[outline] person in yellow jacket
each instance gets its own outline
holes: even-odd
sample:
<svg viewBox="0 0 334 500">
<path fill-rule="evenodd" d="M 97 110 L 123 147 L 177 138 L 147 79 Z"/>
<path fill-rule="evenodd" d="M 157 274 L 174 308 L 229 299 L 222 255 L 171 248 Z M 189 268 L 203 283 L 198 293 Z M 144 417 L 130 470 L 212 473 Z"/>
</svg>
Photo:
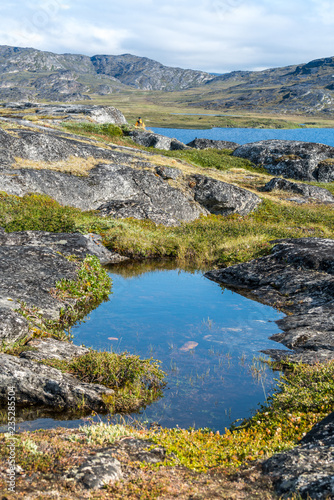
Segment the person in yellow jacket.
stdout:
<svg viewBox="0 0 334 500">
<path fill-rule="evenodd" d="M 135 127 L 145 128 L 145 125 L 141 118 L 142 117 L 138 117 L 136 124 L 135 122 Z"/>
</svg>

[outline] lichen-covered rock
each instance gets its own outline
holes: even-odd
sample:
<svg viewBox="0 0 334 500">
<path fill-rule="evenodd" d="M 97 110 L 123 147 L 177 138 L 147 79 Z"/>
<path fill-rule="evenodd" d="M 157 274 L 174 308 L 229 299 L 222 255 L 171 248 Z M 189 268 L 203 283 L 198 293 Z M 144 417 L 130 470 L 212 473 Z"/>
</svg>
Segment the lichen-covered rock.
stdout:
<svg viewBox="0 0 334 500">
<path fill-rule="evenodd" d="M 147 131 L 141 130 L 136 130 L 130 133 L 131 139 L 138 144 L 147 147 L 153 147 L 157 149 L 170 150 L 176 150 L 189 149 L 186 145 L 176 139 L 167 137 L 162 135 Z"/>
<path fill-rule="evenodd" d="M 330 182 L 333 177 L 334 163 L 326 163 L 326 169 L 322 167 L 324 160 L 326 160 L 334 158 L 334 147 L 328 146 L 323 144 L 284 140 L 265 140 L 257 142 L 245 144 L 234 150 L 233 155 L 239 157 L 247 159 L 256 164 L 262 166 L 269 172 L 274 175 L 280 175 L 284 177 L 307 181 L 315 181 Z"/>
<path fill-rule="evenodd" d="M 155 168 L 156 172 L 156 173 L 166 180 L 170 179 L 175 180 L 181 176 L 182 175 L 182 171 L 176 168 L 164 166 L 160 166 Z"/>
<path fill-rule="evenodd" d="M 201 175 L 192 175 L 189 179 L 189 184 L 192 188 L 194 192 L 194 198 L 198 203 L 206 208 L 210 213 L 214 214 L 229 215 L 235 213 L 242 215 L 246 215 L 255 209 L 261 201 L 261 200 L 256 194 L 236 186 Z"/>
<path fill-rule="evenodd" d="M 293 493 L 298 494 L 304 499 L 329 499 L 334 497 L 334 462 L 333 458 L 334 436 L 334 413 L 331 414 L 314 426 L 312 430 L 300 441 L 300 445 L 289 451 L 275 455 L 264 462 L 262 466 L 265 473 L 269 474 L 275 485 L 278 494 L 284 496 L 281 498 L 290 498 Z"/>
<path fill-rule="evenodd" d="M 162 462 L 168 458 L 166 451 L 163 447 L 157 446 L 152 448 L 153 442 L 132 437 L 126 437 L 109 447 L 98 450 L 93 456 L 88 456 L 85 462 L 81 465 L 70 470 L 66 476 L 66 480 L 73 480 L 87 489 L 99 489 L 111 482 L 115 482 L 123 477 L 121 463 L 116 457 L 117 452 L 120 451 L 133 461 L 138 461 L 153 464 Z"/>
<path fill-rule="evenodd" d="M 220 149 L 218 150 L 228 149 L 235 150 L 240 144 L 234 142 L 228 141 L 218 140 L 214 140 L 202 138 L 197 138 L 192 141 L 188 143 L 187 142 L 187 146 L 192 148 L 199 149 Z"/>
<path fill-rule="evenodd" d="M 294 193 L 302 196 L 308 199 L 308 201 L 317 201 L 323 203 L 334 203 L 334 197 L 327 189 L 316 186 L 300 183 L 293 182 L 282 178 L 273 178 L 263 187 L 263 191 L 270 192 L 274 190 L 280 190 Z"/>
<path fill-rule="evenodd" d="M 14 387 L 15 395 L 17 405 L 27 405 L 31 404 L 57 408 L 72 409 L 76 411 L 79 407 L 97 411 L 106 409 L 102 398 L 103 394 L 112 395 L 114 391 L 102 385 L 81 382 L 73 377 L 63 373 L 57 369 L 25 359 L 0 353 L 0 400 L 5 401 L 7 397 L 8 387 Z"/>
<path fill-rule="evenodd" d="M 276 323 L 283 331 L 272 336 L 271 339 L 280 342 L 294 352 L 271 350 L 264 351 L 275 359 L 287 358 L 291 360 L 300 360 L 311 363 L 324 360 L 334 359 L 334 240 L 315 238 L 294 239 L 278 240 L 272 250 L 271 255 L 245 263 L 206 273 L 206 277 L 235 288 L 241 293 L 250 294 L 260 302 L 277 307 L 290 314 Z"/>
<path fill-rule="evenodd" d="M 39 339 L 41 338 L 36 338 L 29 341 L 25 346 L 27 350 L 23 351 L 20 355 L 21 358 L 28 359 L 35 362 L 44 360 L 45 359 L 70 360 L 88 353 L 89 349 L 82 346 L 78 346 L 66 341 L 61 341 L 51 338 Z"/>
<path fill-rule="evenodd" d="M 129 258 L 121 256 L 115 252 L 108 250 L 102 243 L 102 236 L 92 233 L 84 235 L 80 233 L 55 233 L 40 231 L 26 231 L 6 233 L 0 229 L 0 246 L 16 246 L 25 247 L 27 246 L 39 248 L 46 247 L 60 253 L 65 256 L 75 255 L 78 259 L 83 259 L 88 255 L 93 255 L 97 256 L 102 264 L 108 264 L 119 263 Z"/>
<path fill-rule="evenodd" d="M 28 335 L 29 329 L 28 323 L 24 317 L 8 308 L 8 307 L 0 307 L 0 345 L 3 343 L 7 344 L 11 344 L 16 342 L 22 339 Z"/>
<path fill-rule="evenodd" d="M 205 209 L 187 197 L 182 191 L 171 186 L 159 176 L 147 170 L 140 170 L 126 166 L 111 164 L 101 164 L 91 170 L 88 176 L 75 176 L 60 172 L 45 170 L 21 169 L 15 170 L 15 175 L 6 175 L 0 176 L 0 189 L 10 194 L 21 196 L 30 192 L 35 192 L 48 195 L 63 205 L 67 205 L 86 210 L 101 210 L 102 215 L 111 215 L 115 217 L 122 217 L 149 218 L 158 223 L 162 223 L 162 217 L 166 220 L 168 225 L 178 224 L 178 221 L 191 221 L 206 213 Z"/>
</svg>

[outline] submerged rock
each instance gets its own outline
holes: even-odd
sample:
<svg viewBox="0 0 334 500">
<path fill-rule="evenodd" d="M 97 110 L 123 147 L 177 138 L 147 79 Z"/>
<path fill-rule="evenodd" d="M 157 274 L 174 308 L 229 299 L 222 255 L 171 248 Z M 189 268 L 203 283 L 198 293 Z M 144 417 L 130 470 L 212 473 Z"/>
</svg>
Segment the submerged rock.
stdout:
<svg viewBox="0 0 334 500">
<path fill-rule="evenodd" d="M 334 197 L 327 189 L 314 186 L 306 184 L 289 181 L 285 179 L 279 178 L 273 178 L 264 186 L 263 191 L 267 191 L 270 192 L 274 190 L 280 190 L 294 193 L 300 195 L 304 197 L 309 201 L 315 200 L 322 203 L 334 203 Z"/>
<path fill-rule="evenodd" d="M 153 147 L 157 149 L 170 150 L 176 150 L 189 149 L 186 145 L 176 139 L 167 137 L 156 133 L 142 130 L 136 130 L 132 132 L 131 131 L 130 136 L 133 141 L 142 146 L 149 147 Z"/>
<path fill-rule="evenodd" d="M 240 144 L 234 142 L 228 141 L 218 140 L 214 140 L 202 138 L 197 138 L 192 141 L 188 143 L 187 142 L 187 146 L 192 148 L 204 150 L 202 149 L 220 149 L 218 150 L 228 149 L 235 150 L 238 146 L 239 148 Z"/>
<path fill-rule="evenodd" d="M 315 238 L 277 240 L 270 255 L 245 263 L 206 273 L 206 277 L 234 288 L 240 293 L 250 295 L 261 302 L 281 309 L 290 314 L 276 323 L 284 332 L 273 335 L 271 339 L 280 342 L 294 351 L 267 350 L 264 352 L 276 359 L 287 359 L 312 363 L 324 360 L 334 359 L 334 240 Z"/>
<path fill-rule="evenodd" d="M 257 142 L 245 144 L 234 150 L 233 155 L 239 157 L 247 159 L 256 164 L 262 166 L 271 174 L 299 180 L 309 181 L 330 182 L 334 179 L 334 162 L 330 161 L 334 156 L 334 147 L 328 146 L 324 144 L 285 140 L 266 140 Z"/>
<path fill-rule="evenodd" d="M 277 454 L 264 462 L 262 466 L 265 473 L 269 474 L 275 485 L 277 493 L 285 498 L 289 497 L 293 493 L 299 494 L 302 498 L 319 499 L 333 498 L 334 494 L 334 464 L 333 457 L 334 435 L 334 413 L 332 413 L 323 420 L 314 426 L 310 432 L 305 435 L 298 446 L 291 450 L 283 453 Z"/>
<path fill-rule="evenodd" d="M 15 397 L 17 405 L 39 405 L 51 407 L 77 410 L 79 408 L 88 409 L 97 411 L 105 409 L 105 405 L 102 398 L 103 394 L 111 395 L 115 392 L 102 385 L 81 382 L 67 374 L 62 373 L 60 370 L 38 363 L 25 359 L 0 353 L 0 401 L 6 401 L 7 397 L 8 387 L 13 387 L 15 392 Z"/>
<path fill-rule="evenodd" d="M 252 211 L 261 203 L 261 199 L 254 193 L 233 185 L 201 175 L 192 175 L 189 179 L 189 184 L 192 188 L 194 193 L 194 199 L 208 210 L 211 214 L 229 215 L 235 213 L 242 215 L 246 215 Z"/>
</svg>

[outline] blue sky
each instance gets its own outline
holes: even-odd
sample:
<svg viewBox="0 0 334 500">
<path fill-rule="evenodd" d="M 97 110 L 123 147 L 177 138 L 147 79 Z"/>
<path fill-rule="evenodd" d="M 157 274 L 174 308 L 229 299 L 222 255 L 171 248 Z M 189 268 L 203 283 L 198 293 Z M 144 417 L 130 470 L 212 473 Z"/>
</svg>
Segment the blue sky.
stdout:
<svg viewBox="0 0 334 500">
<path fill-rule="evenodd" d="M 154 59 L 166 65 L 221 73 L 236 70 L 255 70 L 305 62 L 318 58 L 334 56 L 334 2 L 327 0 L 170 0 L 120 0 L 116 1 L 86 0 L 2 0 L 0 7 L 0 44 L 35 48 L 59 53 L 104 54 L 118 54 L 129 53 Z"/>
</svg>

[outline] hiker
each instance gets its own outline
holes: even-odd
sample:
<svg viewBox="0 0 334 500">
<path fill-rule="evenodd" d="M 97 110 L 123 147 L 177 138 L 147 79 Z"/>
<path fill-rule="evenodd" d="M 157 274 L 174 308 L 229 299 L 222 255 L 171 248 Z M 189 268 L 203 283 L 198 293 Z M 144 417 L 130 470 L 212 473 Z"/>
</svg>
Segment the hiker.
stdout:
<svg viewBox="0 0 334 500">
<path fill-rule="evenodd" d="M 136 124 L 135 122 L 135 127 L 138 127 L 145 128 L 145 125 L 141 118 L 142 117 L 138 117 Z"/>
</svg>

